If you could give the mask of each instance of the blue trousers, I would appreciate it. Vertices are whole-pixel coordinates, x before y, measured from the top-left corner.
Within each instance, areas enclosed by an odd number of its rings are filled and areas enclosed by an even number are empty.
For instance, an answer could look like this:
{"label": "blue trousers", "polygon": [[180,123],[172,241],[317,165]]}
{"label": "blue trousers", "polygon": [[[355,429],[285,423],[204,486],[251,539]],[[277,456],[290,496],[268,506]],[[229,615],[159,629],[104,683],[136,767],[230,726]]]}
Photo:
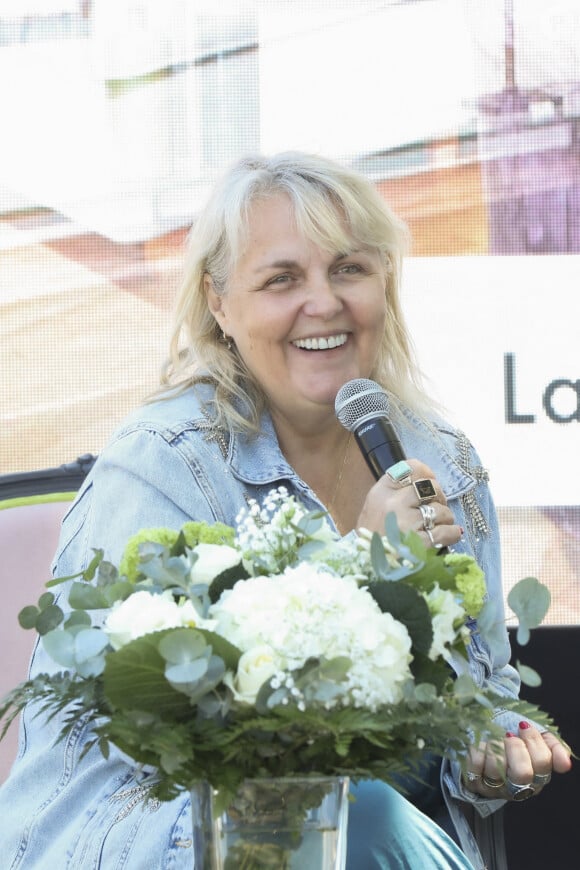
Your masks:
{"label": "blue trousers", "polygon": [[347,870],[473,870],[473,866],[455,843],[440,827],[393,788],[380,781],[363,781],[351,787],[351,793],[356,800],[350,802],[347,843]]}

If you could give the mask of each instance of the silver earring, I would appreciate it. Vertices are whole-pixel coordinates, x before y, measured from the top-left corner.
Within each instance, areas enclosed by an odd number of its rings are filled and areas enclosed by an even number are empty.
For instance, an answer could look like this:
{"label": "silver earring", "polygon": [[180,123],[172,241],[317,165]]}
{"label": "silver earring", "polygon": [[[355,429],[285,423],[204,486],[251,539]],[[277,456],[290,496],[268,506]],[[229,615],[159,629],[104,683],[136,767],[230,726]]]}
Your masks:
{"label": "silver earring", "polygon": [[223,329],[222,332],[222,339],[223,341],[226,345],[228,350],[232,350],[232,342],[230,337],[226,335],[225,331]]}

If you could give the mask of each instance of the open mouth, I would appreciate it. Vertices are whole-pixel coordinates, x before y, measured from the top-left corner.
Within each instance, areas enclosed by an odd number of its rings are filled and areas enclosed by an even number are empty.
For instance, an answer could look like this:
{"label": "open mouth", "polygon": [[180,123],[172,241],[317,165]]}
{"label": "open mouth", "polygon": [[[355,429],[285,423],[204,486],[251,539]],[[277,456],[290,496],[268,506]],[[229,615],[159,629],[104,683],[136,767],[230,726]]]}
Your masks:
{"label": "open mouth", "polygon": [[324,337],[312,337],[296,340],[292,342],[293,346],[302,349],[316,351],[332,349],[339,347],[345,344],[347,340],[347,333],[341,333],[336,335]]}

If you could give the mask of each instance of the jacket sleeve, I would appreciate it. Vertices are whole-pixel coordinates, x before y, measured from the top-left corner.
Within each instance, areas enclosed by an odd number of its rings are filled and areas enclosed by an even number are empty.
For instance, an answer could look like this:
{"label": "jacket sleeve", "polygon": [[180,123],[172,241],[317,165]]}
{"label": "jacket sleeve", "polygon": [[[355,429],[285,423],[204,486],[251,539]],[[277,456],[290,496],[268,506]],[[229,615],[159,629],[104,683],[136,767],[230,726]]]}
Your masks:
{"label": "jacket sleeve", "polygon": [[[496,624],[506,626],[506,619],[501,571],[501,550],[499,524],[495,506],[486,478],[477,483],[470,497],[476,516],[470,515],[469,504],[465,506],[467,531],[474,554],[480,566],[485,573],[488,599],[494,607]],[[519,697],[520,677],[515,668],[510,664],[511,652],[507,628],[503,631],[503,643],[492,651],[480,636],[474,621],[469,652],[469,667],[472,675],[478,684],[494,691],[497,695],[509,698]],[[461,766],[459,761],[443,763],[443,781],[452,798],[472,803],[480,815],[487,816],[504,804],[505,800],[488,800],[464,788],[461,778]],[[494,721],[504,729],[517,732],[520,717],[500,707],[494,711]],[[481,468],[479,456],[470,445],[470,461],[472,469]]]}
{"label": "jacket sleeve", "polygon": [[[187,794],[165,805],[149,799],[150,773],[127,761],[115,750],[105,759],[95,744],[87,751],[90,732],[81,718],[63,741],[58,739],[63,723],[61,714],[47,720],[33,703],[22,713],[19,757],[0,794],[0,814],[6,834],[3,843],[7,866],[21,865],[15,856],[24,854],[26,866],[80,867],[119,866],[119,856],[126,856],[123,867],[191,867],[191,815]],[[56,576],[68,576],[82,571],[93,556],[93,548],[104,548],[106,557],[117,564],[129,537],[142,528],[158,526],[180,527],[188,519],[215,521],[239,496],[236,487],[228,487],[229,496],[216,492],[210,481],[223,482],[225,465],[219,449],[196,436],[156,431],[151,427],[139,426],[124,430],[102,453],[65,518],[53,568]],[[31,667],[32,675],[60,669],[46,654],[41,644],[37,644]],[[62,600],[66,594],[66,586],[56,587]]]}
{"label": "jacket sleeve", "polygon": [[[104,548],[106,558],[117,564],[130,537],[142,528],[156,527],[180,528],[187,520],[229,521],[224,515],[223,501],[209,475],[217,461],[214,453],[200,436],[193,437],[191,432],[170,438],[153,429],[143,426],[122,432],[101,454],[64,520],[53,570],[56,575],[65,576],[84,569],[92,557],[94,548]],[[222,478],[228,469],[221,459],[219,463]]]}

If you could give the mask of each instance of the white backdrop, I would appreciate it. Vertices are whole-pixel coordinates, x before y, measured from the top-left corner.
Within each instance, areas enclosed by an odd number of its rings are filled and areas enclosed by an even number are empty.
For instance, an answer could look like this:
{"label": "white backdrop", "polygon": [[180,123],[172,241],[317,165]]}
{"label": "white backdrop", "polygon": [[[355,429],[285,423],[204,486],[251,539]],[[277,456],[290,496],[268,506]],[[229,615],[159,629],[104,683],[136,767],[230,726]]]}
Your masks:
{"label": "white backdrop", "polygon": [[[495,499],[499,505],[577,505],[580,500],[580,255],[556,256],[456,257],[411,258],[405,262],[403,277],[403,299],[421,367],[432,383],[436,397],[445,404],[452,418],[475,442],[490,473]],[[515,372],[512,382],[515,394],[508,410],[505,383],[505,354],[512,354]],[[547,390],[552,393],[547,413],[543,402]],[[534,421],[509,422],[525,416]],[[556,387],[555,380],[568,382]]]}

